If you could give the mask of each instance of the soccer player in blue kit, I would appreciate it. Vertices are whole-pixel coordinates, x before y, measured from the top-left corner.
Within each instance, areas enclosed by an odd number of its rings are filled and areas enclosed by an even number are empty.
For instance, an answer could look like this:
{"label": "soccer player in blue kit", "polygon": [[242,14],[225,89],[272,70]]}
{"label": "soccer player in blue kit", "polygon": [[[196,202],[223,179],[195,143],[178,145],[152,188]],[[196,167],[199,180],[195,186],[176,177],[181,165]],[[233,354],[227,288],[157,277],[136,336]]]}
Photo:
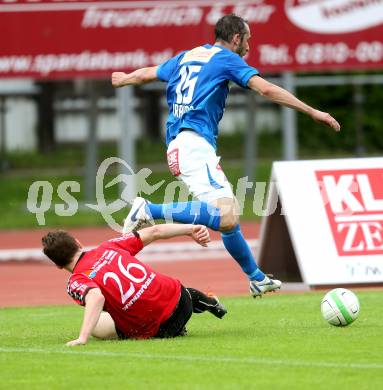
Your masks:
{"label": "soccer player in blue kit", "polygon": [[240,17],[233,14],[223,16],[215,25],[215,45],[206,44],[180,53],[159,66],[141,68],[131,73],[117,72],[112,73],[112,83],[114,87],[143,84],[158,80],[167,82],[167,100],[169,107],[166,136],[168,164],[171,173],[186,184],[195,201],[164,204],[153,204],[140,197],[135,199],[124,225],[124,232],[139,229],[143,224],[159,219],[170,219],[175,222],[201,224],[220,232],[225,248],[238,263],[250,281],[250,293],[255,297],[280,288],[282,283],[264,274],[257,265],[253,255],[241,232],[238,215],[238,204],[231,187],[219,165],[219,158],[216,154],[216,141],[218,134],[218,124],[223,115],[230,82],[234,82],[242,88],[248,88],[276,103],[298,110],[310,116],[315,120],[339,131],[341,125],[329,114],[312,108],[284,89],[273,84],[260,77],[258,70],[250,66],[241,58],[249,52],[250,29],[246,21]]}

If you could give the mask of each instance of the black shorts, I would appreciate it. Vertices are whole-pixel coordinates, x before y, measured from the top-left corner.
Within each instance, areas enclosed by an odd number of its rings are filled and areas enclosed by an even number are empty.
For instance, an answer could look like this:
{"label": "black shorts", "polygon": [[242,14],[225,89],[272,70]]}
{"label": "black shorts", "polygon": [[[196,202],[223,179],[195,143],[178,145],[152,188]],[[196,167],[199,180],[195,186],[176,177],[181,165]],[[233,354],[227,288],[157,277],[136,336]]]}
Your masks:
{"label": "black shorts", "polygon": [[170,317],[163,323],[161,325],[158,332],[155,337],[160,338],[164,338],[175,337],[186,334],[185,325],[189,320],[193,312],[193,308],[191,296],[185,288],[181,285],[181,292],[179,301]]}
{"label": "black shorts", "polygon": [[[179,300],[173,312],[169,318],[164,322],[160,326],[158,333],[153,337],[160,338],[168,338],[175,337],[186,334],[185,326],[191,316],[193,311],[192,300],[190,295],[186,289],[181,285],[181,292]],[[119,339],[126,339],[128,338],[121,330],[116,327],[116,332]]]}

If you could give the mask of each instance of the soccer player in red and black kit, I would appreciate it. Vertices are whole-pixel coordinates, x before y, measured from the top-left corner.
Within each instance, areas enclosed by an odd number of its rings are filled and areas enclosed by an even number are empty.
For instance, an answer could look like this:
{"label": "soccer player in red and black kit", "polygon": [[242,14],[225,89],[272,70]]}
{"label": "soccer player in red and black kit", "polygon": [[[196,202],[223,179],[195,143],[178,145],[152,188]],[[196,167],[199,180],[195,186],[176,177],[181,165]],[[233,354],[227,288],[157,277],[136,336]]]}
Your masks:
{"label": "soccer player in red and black kit", "polygon": [[206,226],[199,225],[164,224],[150,227],[104,242],[95,249],[84,252],[79,241],[64,231],[51,232],[42,238],[44,252],[59,268],[63,268],[72,273],[68,281],[67,293],[79,304],[85,306],[83,322],[78,338],[66,344],[70,346],[86,344],[90,335],[103,339],[125,338],[145,339],[155,337],[175,337],[186,333],[185,326],[193,313],[210,312],[220,319],[228,312],[216,297],[208,296],[196,289],[183,287],[177,279],[156,272],[152,268],[136,259],[135,255],[147,245],[156,240],[185,235],[190,236],[200,245],[205,246],[211,240]]}

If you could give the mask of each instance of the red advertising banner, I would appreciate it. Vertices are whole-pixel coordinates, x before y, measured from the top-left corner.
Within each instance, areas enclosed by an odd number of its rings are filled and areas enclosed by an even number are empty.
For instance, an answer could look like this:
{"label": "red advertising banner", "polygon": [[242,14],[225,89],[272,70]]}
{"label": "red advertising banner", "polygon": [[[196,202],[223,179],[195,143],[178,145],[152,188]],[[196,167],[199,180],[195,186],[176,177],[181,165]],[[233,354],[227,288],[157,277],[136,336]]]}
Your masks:
{"label": "red advertising banner", "polygon": [[286,71],[314,71],[370,69],[383,69],[383,0],[269,0],[235,1],[192,0],[188,1],[170,0],[166,1],[36,0],[0,0],[0,22],[2,33],[0,44],[0,77],[31,77],[43,79],[82,77],[108,77],[112,70],[128,70],[158,64],[180,51],[206,43],[212,43],[214,38],[214,24],[221,15],[233,12],[248,20],[252,32],[251,51],[246,59],[250,65],[257,67],[262,73]]}
{"label": "red advertising banner", "polygon": [[349,256],[383,254],[383,169],[379,168],[321,171],[316,171],[316,177],[319,183],[333,237],[339,256]]}

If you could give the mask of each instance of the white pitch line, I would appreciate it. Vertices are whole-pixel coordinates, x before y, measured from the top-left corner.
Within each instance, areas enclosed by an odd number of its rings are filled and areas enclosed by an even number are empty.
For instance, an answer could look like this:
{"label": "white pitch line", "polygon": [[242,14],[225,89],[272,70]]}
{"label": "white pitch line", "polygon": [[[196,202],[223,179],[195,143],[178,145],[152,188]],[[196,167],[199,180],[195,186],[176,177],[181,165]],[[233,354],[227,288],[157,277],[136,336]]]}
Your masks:
{"label": "white pitch line", "polygon": [[148,359],[169,360],[193,362],[210,362],[253,365],[254,364],[273,366],[285,366],[304,367],[323,368],[346,369],[383,369],[383,363],[344,363],[317,361],[298,360],[280,359],[236,357],[232,356],[210,356],[188,355],[172,355],[152,354],[128,352],[89,351],[82,351],[71,349],[63,350],[28,348],[24,348],[0,347],[0,352],[7,353],[20,353],[53,354],[78,355],[99,357],[131,357],[137,359]]}
{"label": "white pitch line", "polygon": [[[214,259],[231,258],[220,239],[214,241],[210,242],[206,248],[200,246],[194,242],[156,243],[150,245],[144,248],[137,256],[140,260],[153,263],[168,261],[178,261],[195,260]],[[0,262],[12,260],[20,261],[31,260],[48,260],[43,254],[41,248],[22,248],[20,249],[6,249],[0,250]],[[257,247],[258,243],[257,239],[246,240],[253,250]],[[95,247],[88,246],[83,249],[86,250],[90,250]]]}

